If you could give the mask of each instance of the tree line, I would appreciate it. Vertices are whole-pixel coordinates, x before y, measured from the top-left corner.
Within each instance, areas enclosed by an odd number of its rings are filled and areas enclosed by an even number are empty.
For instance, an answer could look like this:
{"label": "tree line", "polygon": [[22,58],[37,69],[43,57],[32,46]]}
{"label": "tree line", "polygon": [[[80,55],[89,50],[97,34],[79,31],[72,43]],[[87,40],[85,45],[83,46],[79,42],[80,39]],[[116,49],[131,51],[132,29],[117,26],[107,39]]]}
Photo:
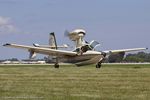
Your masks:
{"label": "tree line", "polygon": [[[125,54],[124,52],[120,52],[122,53],[109,54],[111,55],[107,57],[104,61],[106,63],[116,63],[125,62],[129,63],[127,62],[131,63],[146,62],[150,62],[150,53],[140,52],[134,54],[130,54],[130,53],[126,55]],[[6,60],[11,61],[20,61],[16,58],[11,58],[13,59],[6,59]],[[38,60],[43,60],[47,61],[48,57],[47,60],[45,56],[43,59],[35,59]],[[5,61],[5,60],[0,60],[0,62]]]}
{"label": "tree line", "polygon": [[150,62],[150,53],[140,52],[133,54],[127,54],[126,57],[124,52],[120,52],[122,53],[112,54],[107,58],[106,58],[105,62],[113,63],[118,62],[134,62],[132,63],[137,62],[135,63],[142,62]]}

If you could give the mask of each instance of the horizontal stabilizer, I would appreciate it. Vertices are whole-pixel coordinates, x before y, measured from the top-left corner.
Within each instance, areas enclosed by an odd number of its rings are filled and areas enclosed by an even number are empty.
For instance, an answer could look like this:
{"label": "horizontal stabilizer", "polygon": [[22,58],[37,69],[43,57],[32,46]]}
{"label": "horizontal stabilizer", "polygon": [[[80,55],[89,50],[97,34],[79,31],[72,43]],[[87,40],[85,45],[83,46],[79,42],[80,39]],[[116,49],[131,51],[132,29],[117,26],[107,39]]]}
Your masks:
{"label": "horizontal stabilizer", "polygon": [[[49,48],[55,48],[55,46],[45,45],[34,44],[32,45],[36,47]],[[57,48],[68,48],[68,46],[69,45],[65,44],[61,46],[57,46]]]}

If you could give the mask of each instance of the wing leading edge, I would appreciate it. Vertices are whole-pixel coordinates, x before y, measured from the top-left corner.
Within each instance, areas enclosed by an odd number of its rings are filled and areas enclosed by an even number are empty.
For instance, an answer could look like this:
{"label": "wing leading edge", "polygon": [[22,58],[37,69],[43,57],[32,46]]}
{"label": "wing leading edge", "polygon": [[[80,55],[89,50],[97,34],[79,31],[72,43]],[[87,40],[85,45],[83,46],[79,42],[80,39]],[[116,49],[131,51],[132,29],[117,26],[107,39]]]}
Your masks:
{"label": "wing leading edge", "polygon": [[5,46],[10,47],[23,49],[34,52],[42,54],[50,55],[55,56],[75,56],[78,54],[75,52],[70,51],[58,50],[47,48],[38,47],[30,46],[23,45],[13,44],[5,43],[7,44],[2,45]]}
{"label": "wing leading edge", "polygon": [[[61,50],[59,50],[47,48],[37,47],[24,45],[12,44],[7,43],[2,46],[5,46],[10,47],[23,49],[34,52],[42,54],[50,55],[55,56],[77,56],[77,53],[76,52]],[[133,48],[131,49],[124,49],[114,50],[110,50],[102,51],[107,54],[113,53],[128,52],[134,51],[145,50],[149,48]]]}
{"label": "wing leading edge", "polygon": [[147,50],[149,48],[133,48],[131,49],[122,49],[116,50],[112,50],[102,51],[105,52],[106,54],[113,53],[126,52],[136,51],[143,50]]}

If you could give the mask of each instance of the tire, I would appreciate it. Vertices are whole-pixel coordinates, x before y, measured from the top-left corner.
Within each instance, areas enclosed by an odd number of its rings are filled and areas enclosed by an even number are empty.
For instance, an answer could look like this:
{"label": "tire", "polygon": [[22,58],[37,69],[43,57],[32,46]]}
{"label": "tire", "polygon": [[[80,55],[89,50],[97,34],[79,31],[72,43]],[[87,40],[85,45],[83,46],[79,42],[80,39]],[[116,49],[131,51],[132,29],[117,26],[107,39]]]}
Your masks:
{"label": "tire", "polygon": [[59,68],[59,64],[56,63],[54,66],[55,68]]}
{"label": "tire", "polygon": [[101,68],[101,63],[98,63],[96,66],[96,68]]}

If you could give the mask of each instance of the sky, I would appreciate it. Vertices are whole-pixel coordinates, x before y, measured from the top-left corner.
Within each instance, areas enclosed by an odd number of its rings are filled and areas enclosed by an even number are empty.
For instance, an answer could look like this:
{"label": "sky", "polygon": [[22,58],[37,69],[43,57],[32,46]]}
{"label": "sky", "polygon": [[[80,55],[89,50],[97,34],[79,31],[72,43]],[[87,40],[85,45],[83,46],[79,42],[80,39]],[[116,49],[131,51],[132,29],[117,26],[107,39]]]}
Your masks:
{"label": "sky", "polygon": [[[86,33],[85,39],[88,41],[95,40],[99,41],[101,45],[98,49],[101,50],[107,50],[129,48],[146,47],[150,48],[150,5],[150,0],[0,0],[0,59],[14,58],[25,59],[29,57],[29,53],[27,51],[13,48],[7,48],[2,46],[3,44],[8,43],[15,43],[20,44],[31,45],[34,43],[44,44],[48,44],[49,34],[51,32],[55,32],[57,39],[58,44],[64,44],[64,43],[68,44],[73,45],[73,44],[68,38],[64,36],[64,31],[67,30],[71,31],[75,29],[80,28],[85,29]],[[39,57],[44,57],[40,55]]]}

